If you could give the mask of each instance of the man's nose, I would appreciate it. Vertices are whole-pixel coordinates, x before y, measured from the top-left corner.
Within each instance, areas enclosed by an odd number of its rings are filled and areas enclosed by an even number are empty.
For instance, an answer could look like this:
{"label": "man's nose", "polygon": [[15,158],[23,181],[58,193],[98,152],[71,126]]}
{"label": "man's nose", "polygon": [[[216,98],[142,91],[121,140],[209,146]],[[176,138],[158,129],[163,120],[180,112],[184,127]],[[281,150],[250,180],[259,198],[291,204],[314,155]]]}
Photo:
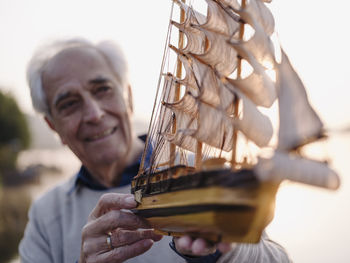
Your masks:
{"label": "man's nose", "polygon": [[83,119],[85,122],[89,122],[94,123],[100,121],[104,114],[104,110],[102,109],[100,104],[95,100],[91,98],[92,99],[88,99],[85,101],[84,110],[84,114]]}

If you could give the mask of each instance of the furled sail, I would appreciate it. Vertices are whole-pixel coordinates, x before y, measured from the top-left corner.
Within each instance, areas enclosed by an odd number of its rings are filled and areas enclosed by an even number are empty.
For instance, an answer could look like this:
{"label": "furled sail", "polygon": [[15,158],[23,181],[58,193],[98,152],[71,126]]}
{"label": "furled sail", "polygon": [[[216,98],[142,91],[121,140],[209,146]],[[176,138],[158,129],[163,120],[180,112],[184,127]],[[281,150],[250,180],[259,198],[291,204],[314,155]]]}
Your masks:
{"label": "furled sail", "polygon": [[[177,128],[183,135],[190,135],[201,141],[219,149],[222,148],[226,151],[230,151],[232,147],[233,126],[240,130],[251,140],[259,146],[267,146],[272,136],[273,130],[271,121],[257,109],[255,105],[239,91],[234,91],[242,103],[242,111],[238,118],[233,118],[233,112],[228,112],[220,107],[220,104],[209,103],[201,99],[201,95],[194,97],[189,91],[178,101],[171,103],[163,102],[163,105],[171,109],[175,112],[177,122]],[[191,121],[191,128],[181,125],[188,125],[189,122],[181,120],[182,116],[185,120],[190,120],[189,115],[197,121]],[[233,95],[230,103],[234,103]],[[193,127],[194,123],[198,125]]]}
{"label": "furled sail", "polygon": [[[268,1],[255,0],[251,0],[246,3],[246,7],[244,8],[252,17],[254,19],[261,25],[266,33],[266,34],[270,36],[274,31],[275,24],[273,16],[271,12],[266,6],[263,2],[267,2]],[[231,8],[235,12],[230,13],[231,17],[236,17],[235,21],[240,19],[240,17],[235,13],[242,8],[240,3],[239,5],[238,0],[218,0],[218,1],[222,6],[225,10],[227,12],[227,8]]]}
{"label": "furled sail", "polygon": [[218,3],[212,0],[206,0],[208,7],[207,19],[206,23],[202,24],[201,26],[206,29],[212,31],[222,34],[226,36],[233,36],[238,31],[239,27],[238,17],[237,16],[237,20],[233,19],[232,18],[225,10],[220,7]]}
{"label": "furled sail", "polygon": [[[183,31],[187,38],[187,44],[181,51],[186,53],[190,53],[198,57],[200,60],[213,67],[223,75],[229,75],[234,71],[237,65],[237,53],[227,42],[227,38],[226,36],[211,30],[219,30],[212,24],[216,24],[212,21],[218,21],[217,12],[209,12],[212,18],[204,23],[205,26],[195,22],[196,19],[190,17],[201,17],[195,13],[187,11],[187,18],[183,24],[171,22],[176,26]],[[226,29],[232,31],[237,30],[237,27],[235,28]],[[182,2],[181,6],[185,6]],[[190,23],[186,21],[191,21]],[[233,19],[234,23],[236,23]]]}
{"label": "furled sail", "polygon": [[266,107],[270,107],[276,99],[277,95],[276,91],[275,84],[265,71],[265,70],[261,64],[257,62],[253,55],[246,50],[243,46],[237,45],[235,47],[241,57],[248,61],[252,67],[253,71],[248,77],[244,78],[238,78],[234,79],[230,78],[227,78],[228,82],[234,86],[229,86],[230,90],[231,89],[239,88],[249,99],[253,101],[256,105]]}
{"label": "furled sail", "polygon": [[218,107],[232,114],[233,109],[232,108],[234,96],[233,92],[228,89],[223,85],[220,80],[212,69],[212,68],[207,65],[200,62],[194,57],[190,55],[184,56],[179,54],[179,59],[183,64],[186,72],[186,76],[182,81],[186,86],[186,90],[196,97],[200,97],[200,100],[214,107]]}
{"label": "furled sail", "polygon": [[251,14],[246,11],[237,10],[237,11],[245,22],[246,22],[254,29],[254,33],[252,37],[247,41],[243,40],[238,40],[231,37],[230,43],[235,46],[236,45],[241,45],[245,47],[245,49],[252,53],[256,60],[264,66],[268,67],[273,65],[275,60],[274,55],[274,50],[272,42],[269,37],[269,35],[265,32],[263,28],[255,19]]}

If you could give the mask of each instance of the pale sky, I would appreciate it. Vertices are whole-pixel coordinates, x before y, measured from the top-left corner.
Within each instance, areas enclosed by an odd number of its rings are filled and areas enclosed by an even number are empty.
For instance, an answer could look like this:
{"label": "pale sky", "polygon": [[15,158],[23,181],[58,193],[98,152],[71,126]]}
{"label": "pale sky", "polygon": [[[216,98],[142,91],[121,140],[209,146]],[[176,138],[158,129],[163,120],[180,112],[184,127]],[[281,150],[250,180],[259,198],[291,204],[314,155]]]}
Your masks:
{"label": "pale sky", "polygon": [[[121,45],[129,60],[133,90],[136,116],[148,120],[150,116],[157,84],[165,41],[171,4],[171,0],[97,0],[0,0],[0,88],[13,92],[24,112],[33,113],[25,80],[25,67],[35,47],[44,41],[61,37],[80,36],[93,40],[113,39]],[[274,15],[276,22],[276,29],[283,47],[306,86],[310,101],[319,113],[328,128],[336,128],[350,124],[350,68],[346,65],[350,59],[350,40],[348,27],[350,24],[349,5],[347,0],[275,0],[269,5]],[[330,143],[325,146],[334,167],[339,173],[343,183],[341,189],[335,193],[294,184],[287,184],[282,187],[277,199],[276,216],[268,230],[272,238],[287,248],[295,262],[301,263],[320,262],[350,262],[350,252],[348,245],[350,241],[350,208],[348,204],[350,183],[346,177],[349,173],[350,139],[349,135],[331,135]]]}

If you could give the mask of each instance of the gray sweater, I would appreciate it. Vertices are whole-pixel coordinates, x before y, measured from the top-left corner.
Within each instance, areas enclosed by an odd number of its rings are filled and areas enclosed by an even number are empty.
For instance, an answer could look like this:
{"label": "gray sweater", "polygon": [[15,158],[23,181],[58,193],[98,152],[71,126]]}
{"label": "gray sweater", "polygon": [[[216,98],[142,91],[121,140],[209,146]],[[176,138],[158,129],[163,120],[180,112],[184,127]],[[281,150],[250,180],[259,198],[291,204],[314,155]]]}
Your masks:
{"label": "gray sweater", "polygon": [[[21,262],[28,263],[74,263],[79,259],[81,242],[81,231],[87,220],[88,216],[97,203],[102,194],[109,192],[130,193],[130,186],[119,187],[103,191],[93,190],[83,186],[74,187],[75,176],[68,181],[56,187],[45,194],[33,203],[29,213],[29,221],[26,228],[24,236],[19,247]],[[278,263],[291,262],[283,248],[274,242],[269,240],[265,234],[259,244],[240,244],[233,251],[221,256],[218,262],[226,262],[253,263],[261,262]],[[186,261],[169,248],[170,237],[164,237],[161,241],[155,243],[151,249],[144,254],[128,260],[125,262],[150,262],[154,263],[173,262],[184,262]]]}

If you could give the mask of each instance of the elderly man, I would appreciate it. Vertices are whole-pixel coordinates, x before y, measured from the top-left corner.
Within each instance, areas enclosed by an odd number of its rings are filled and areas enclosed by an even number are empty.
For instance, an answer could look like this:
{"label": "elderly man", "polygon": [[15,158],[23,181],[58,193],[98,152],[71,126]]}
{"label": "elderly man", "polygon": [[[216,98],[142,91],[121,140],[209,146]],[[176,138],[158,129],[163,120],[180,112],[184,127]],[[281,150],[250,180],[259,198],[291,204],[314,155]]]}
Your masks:
{"label": "elderly man", "polygon": [[131,120],[132,110],[132,95],[128,80],[128,72],[126,60],[118,47],[108,41],[95,45],[84,40],[70,40],[55,43],[38,51],[29,63],[27,75],[34,108],[43,114],[47,123],[59,136],[63,144],[67,145],[82,162],[82,166],[79,172],[67,182],[58,186],[41,197],[32,205],[29,215],[29,220],[24,237],[20,245],[20,254],[22,262],[68,262],[131,262],[282,262],[289,262],[288,256],[280,246],[264,237],[259,244],[254,245],[236,244],[219,244],[216,251],[201,239],[193,240],[187,236],[177,239],[169,245],[171,238],[167,237],[162,238],[153,232],[144,220],[129,211],[137,205],[130,191],[130,181],[137,172],[144,141],[136,137],[132,129]]}

